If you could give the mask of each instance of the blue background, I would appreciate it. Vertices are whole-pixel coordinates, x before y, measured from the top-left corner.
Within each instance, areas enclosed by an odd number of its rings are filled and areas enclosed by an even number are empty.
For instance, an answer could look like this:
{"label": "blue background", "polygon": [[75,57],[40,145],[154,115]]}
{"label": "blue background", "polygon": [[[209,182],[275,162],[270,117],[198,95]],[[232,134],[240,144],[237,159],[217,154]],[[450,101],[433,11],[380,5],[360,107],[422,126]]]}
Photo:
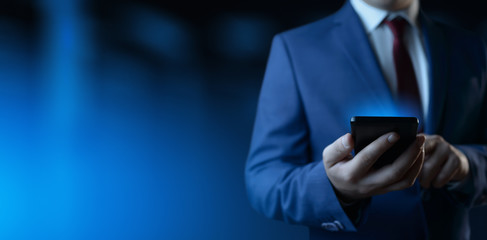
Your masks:
{"label": "blue background", "polygon": [[[328,15],[340,7],[342,1],[280,1],[276,3],[257,1],[234,1],[223,4],[210,1],[182,1],[178,2],[136,1],[55,0],[35,1],[18,0],[0,2],[0,239],[304,239],[307,235],[307,229],[267,219],[252,210],[246,198],[243,174],[259,90],[272,37],[276,33]],[[460,7],[455,1],[424,1],[424,8],[438,19],[487,35],[487,17],[478,2],[466,0]],[[487,214],[486,208],[473,209],[473,234],[478,240],[486,237],[485,223],[475,221],[476,216]]]}

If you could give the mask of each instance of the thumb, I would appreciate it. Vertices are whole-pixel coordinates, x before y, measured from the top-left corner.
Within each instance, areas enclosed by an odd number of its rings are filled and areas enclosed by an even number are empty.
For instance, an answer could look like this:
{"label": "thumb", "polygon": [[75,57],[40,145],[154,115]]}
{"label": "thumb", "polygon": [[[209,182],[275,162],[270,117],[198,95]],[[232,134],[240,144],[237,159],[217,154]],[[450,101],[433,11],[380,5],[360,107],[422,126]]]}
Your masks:
{"label": "thumb", "polygon": [[346,159],[350,154],[353,149],[354,143],[352,137],[350,133],[347,133],[325,148],[323,152],[323,161],[326,168],[330,168],[331,167],[337,163]]}

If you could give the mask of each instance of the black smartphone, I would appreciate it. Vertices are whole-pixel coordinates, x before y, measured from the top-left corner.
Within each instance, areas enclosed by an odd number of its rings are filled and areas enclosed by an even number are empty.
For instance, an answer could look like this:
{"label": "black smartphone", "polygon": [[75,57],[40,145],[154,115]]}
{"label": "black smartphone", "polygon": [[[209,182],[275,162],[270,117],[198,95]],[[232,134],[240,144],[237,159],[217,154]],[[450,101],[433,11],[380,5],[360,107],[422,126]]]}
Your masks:
{"label": "black smartphone", "polygon": [[359,116],[355,116],[350,119],[352,135],[355,145],[354,150],[356,154],[379,137],[389,132],[396,132],[400,137],[399,141],[397,142],[379,158],[372,167],[377,169],[389,164],[390,164],[404,152],[416,138],[418,126],[418,119],[414,117],[381,117]]}

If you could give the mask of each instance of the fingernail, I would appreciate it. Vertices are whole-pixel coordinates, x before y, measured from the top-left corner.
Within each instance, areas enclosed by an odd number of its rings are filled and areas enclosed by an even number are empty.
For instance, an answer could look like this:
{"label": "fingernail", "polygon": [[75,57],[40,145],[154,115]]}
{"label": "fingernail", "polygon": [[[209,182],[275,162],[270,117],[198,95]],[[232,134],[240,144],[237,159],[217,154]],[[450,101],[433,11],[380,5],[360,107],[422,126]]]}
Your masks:
{"label": "fingernail", "polygon": [[395,143],[399,138],[399,137],[396,133],[392,133],[394,134],[389,135],[388,140],[390,143]]}
{"label": "fingernail", "polygon": [[348,137],[344,136],[341,141],[342,141],[342,144],[347,150],[350,146],[347,141],[346,138]]}

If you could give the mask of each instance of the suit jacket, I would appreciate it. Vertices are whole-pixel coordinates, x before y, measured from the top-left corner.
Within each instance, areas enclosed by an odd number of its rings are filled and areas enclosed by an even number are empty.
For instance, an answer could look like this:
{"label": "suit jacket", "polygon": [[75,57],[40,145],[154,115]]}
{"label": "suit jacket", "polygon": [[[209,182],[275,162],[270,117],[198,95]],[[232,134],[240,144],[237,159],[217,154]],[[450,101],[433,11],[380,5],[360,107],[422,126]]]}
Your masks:
{"label": "suit jacket", "polygon": [[470,34],[432,21],[421,13],[420,18],[430,69],[430,106],[424,128],[426,134],[439,134],[466,154],[470,164],[470,176],[454,189],[422,190],[417,183],[411,188],[372,197],[371,202],[363,208],[360,223],[354,223],[343,210],[327,177],[322,161],[322,152],[324,148],[345,133],[350,131],[349,121],[352,116],[385,115],[402,116],[401,111],[397,108],[361,22],[348,1],[337,13],[316,22],[279,34],[274,38],[259,100],[251,147],[245,171],[248,196],[253,207],[267,217],[310,227],[311,239],[440,239],[463,239],[469,237],[468,211],[471,207],[487,203],[487,106],[486,53],[482,40]]}

